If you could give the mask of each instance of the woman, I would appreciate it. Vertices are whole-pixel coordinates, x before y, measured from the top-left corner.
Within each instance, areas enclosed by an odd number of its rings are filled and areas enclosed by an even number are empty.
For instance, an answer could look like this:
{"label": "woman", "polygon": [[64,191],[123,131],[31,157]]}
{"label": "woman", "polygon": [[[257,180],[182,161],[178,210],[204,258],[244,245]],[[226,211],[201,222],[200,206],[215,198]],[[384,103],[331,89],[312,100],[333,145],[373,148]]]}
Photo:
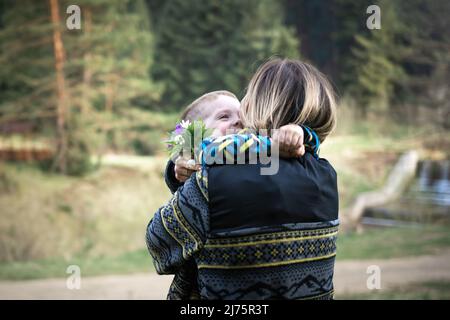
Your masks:
{"label": "woman", "polygon": [[[261,175],[261,163],[252,164],[210,165],[188,179],[167,204],[157,211],[147,227],[147,244],[159,274],[173,274],[187,263],[195,263],[200,299],[330,299],[333,295],[333,275],[338,223],[338,199],[336,174],[330,163],[307,152],[301,159],[279,159],[278,173],[271,175]],[[300,61],[275,59],[263,64],[253,77],[241,105],[243,123],[247,128],[272,135],[283,125],[290,123],[308,126],[315,131],[321,143],[335,126],[335,103],[332,89],[325,77],[313,67]],[[221,140],[219,145],[243,153],[257,153],[267,148],[270,140],[263,137],[236,135],[230,137],[228,142]],[[177,282],[181,287],[185,283],[181,279]],[[176,294],[169,293],[169,298],[176,298]],[[213,144],[207,148],[218,147]]]}

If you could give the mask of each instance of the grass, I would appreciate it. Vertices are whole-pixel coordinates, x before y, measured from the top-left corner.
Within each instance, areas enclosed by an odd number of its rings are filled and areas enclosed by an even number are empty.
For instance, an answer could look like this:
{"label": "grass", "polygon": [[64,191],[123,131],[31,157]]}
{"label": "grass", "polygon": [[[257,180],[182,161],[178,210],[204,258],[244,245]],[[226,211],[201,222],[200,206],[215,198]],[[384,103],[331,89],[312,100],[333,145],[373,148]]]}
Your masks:
{"label": "grass", "polygon": [[[398,257],[432,254],[444,249],[450,249],[450,226],[429,225],[418,229],[385,229],[369,230],[360,235],[355,233],[343,234],[338,237],[338,252],[337,257],[338,261],[353,259],[357,260],[372,259],[386,259]],[[150,256],[146,249],[142,248],[121,254],[110,256],[78,256],[68,259],[61,258],[45,259],[38,259],[33,261],[0,263],[0,280],[23,280],[43,278],[65,277],[67,267],[74,264],[80,266],[83,276],[90,276],[112,274],[122,274],[154,271]]]}
{"label": "grass", "polygon": [[409,135],[395,137],[373,133],[356,133],[341,135],[334,135],[328,138],[321,147],[321,151],[320,155],[330,161],[330,162],[336,170],[338,175],[338,186],[340,197],[340,209],[345,208],[349,206],[351,202],[359,193],[374,190],[383,186],[387,176],[401,154],[413,146],[409,141]]}
{"label": "grass", "polygon": [[357,119],[353,110],[343,103],[338,113],[338,125],[335,133],[326,139],[321,147],[321,156],[329,160],[336,170],[338,175],[338,184],[341,209],[348,207],[357,194],[377,189],[384,185],[387,176],[401,154],[412,149],[419,150],[421,154],[429,158],[435,158],[439,159],[450,156],[448,152],[450,143],[448,131],[436,128],[433,124],[417,126],[408,126],[387,116],[373,116],[365,122]]}
{"label": "grass", "polygon": [[[102,168],[84,177],[67,177],[43,172],[30,165],[0,164],[0,279],[16,280],[55,277],[65,277],[67,266],[73,264],[80,265],[83,275],[118,274],[153,270],[150,258],[145,248],[144,238],[145,226],[157,208],[167,201],[170,194],[162,179],[165,157],[127,157],[110,155],[103,160]],[[379,188],[401,152],[421,144],[418,139],[411,139],[410,130],[398,126],[392,134],[387,134],[383,127],[378,130],[357,123],[352,130],[329,137],[323,145],[321,155],[329,160],[337,170],[341,208],[346,207],[358,193]],[[338,259],[377,259],[433,253],[437,250],[450,247],[450,228],[446,226],[427,226],[422,229],[400,229],[370,230],[363,234],[341,234],[338,239]],[[166,126],[173,120],[157,114],[153,120],[159,126]]]}
{"label": "grass", "polygon": [[142,249],[145,245],[144,240],[145,227],[154,212],[168,199],[170,194],[162,178],[162,174],[165,162],[159,160],[159,164],[145,170],[119,167],[105,167],[84,177],[65,177],[40,171],[34,167],[23,165],[2,165],[0,179],[0,217],[0,261],[7,262],[42,260],[57,258],[67,261],[74,257],[116,256],[126,252]]}
{"label": "grass", "polygon": [[[102,156],[100,161],[101,165],[106,166],[128,168],[144,170],[150,170],[160,168],[161,161],[163,161],[161,158],[144,156],[131,155],[106,154]],[[98,160],[94,157],[92,157],[93,164],[97,164]]]}
{"label": "grass", "polygon": [[431,282],[425,282],[412,284],[402,287],[396,287],[386,290],[374,290],[370,293],[356,294],[349,294],[337,295],[334,297],[338,300],[450,300],[450,281],[433,281]]}
{"label": "grass", "polygon": [[427,225],[419,228],[403,229],[398,228],[386,229],[376,229],[368,230],[361,234],[353,233],[342,234],[338,236],[338,246],[337,260],[344,260],[355,259],[359,260],[370,259],[386,259],[398,257],[413,256],[431,254],[443,249],[450,249],[450,226],[446,225]]}
{"label": "grass", "polygon": [[24,262],[18,262],[0,263],[0,280],[27,280],[47,278],[62,278],[67,277],[66,270],[69,265],[75,265],[79,266],[83,276],[92,276],[110,274],[123,274],[154,271],[152,261],[148,252],[146,249],[141,249],[114,256],[82,257],[75,257],[71,259],[62,259],[60,258],[36,260]]}

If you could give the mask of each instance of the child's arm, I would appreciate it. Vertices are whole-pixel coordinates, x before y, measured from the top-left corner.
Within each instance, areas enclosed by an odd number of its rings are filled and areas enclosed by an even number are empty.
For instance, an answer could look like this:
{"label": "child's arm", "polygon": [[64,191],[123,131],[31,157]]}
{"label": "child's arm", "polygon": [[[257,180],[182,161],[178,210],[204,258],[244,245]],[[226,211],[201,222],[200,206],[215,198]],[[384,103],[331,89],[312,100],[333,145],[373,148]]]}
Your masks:
{"label": "child's arm", "polygon": [[315,134],[313,130],[307,127],[293,124],[282,126],[282,127],[276,131],[273,136],[273,142],[278,143],[279,147],[280,156],[284,158],[300,157],[304,155],[306,149],[311,151],[315,157],[318,157],[318,152],[320,144],[316,134]]}
{"label": "child's arm", "polygon": [[305,147],[303,143],[303,130],[299,125],[290,124],[281,127],[273,133],[272,139],[273,143],[278,144],[279,150],[280,157],[287,158],[300,157],[304,155],[305,151]]}
{"label": "child's arm", "polygon": [[166,184],[170,190],[171,190],[172,194],[176,192],[179,187],[182,186],[185,181],[195,172],[199,170],[201,166],[197,164],[191,164],[188,159],[180,157],[174,162],[171,160],[169,160],[166,166],[165,172],[164,176]]}
{"label": "child's arm", "polygon": [[[274,133],[273,142],[279,144],[279,148],[280,156],[284,158],[295,158],[303,156],[306,150],[311,151],[315,157],[318,157],[317,153],[320,145],[319,141],[313,130],[307,127],[293,124],[289,124],[282,127]],[[168,172],[169,166],[166,169],[166,182],[172,190],[172,189],[167,181],[167,177],[171,177],[172,185],[177,187],[173,192],[180,186],[196,171],[200,168],[200,165],[190,164],[188,159],[179,157],[174,165],[172,161],[171,172]]]}
{"label": "child's arm", "polygon": [[175,169],[176,167],[175,163],[171,160],[169,160],[166,166],[164,176],[165,181],[172,194],[176,192],[179,187],[183,185],[183,183],[186,179],[181,182],[178,180]]}
{"label": "child's arm", "polygon": [[183,183],[195,172],[199,170],[202,167],[198,164],[192,163],[191,164],[192,160],[187,159],[180,157],[175,161],[174,171],[174,175],[177,181],[182,184]]}

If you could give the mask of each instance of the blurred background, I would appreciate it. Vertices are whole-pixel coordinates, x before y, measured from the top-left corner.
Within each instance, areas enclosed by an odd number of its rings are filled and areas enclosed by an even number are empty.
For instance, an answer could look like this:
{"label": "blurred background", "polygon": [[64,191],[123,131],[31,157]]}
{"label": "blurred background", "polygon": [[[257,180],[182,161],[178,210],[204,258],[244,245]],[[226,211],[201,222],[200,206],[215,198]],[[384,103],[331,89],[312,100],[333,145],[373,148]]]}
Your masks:
{"label": "blurred background", "polygon": [[[450,2],[445,0],[271,0],[76,0],[0,0],[0,298],[165,298],[171,278],[156,276],[144,239],[146,225],[159,206],[169,199],[170,193],[163,180],[163,170],[168,157],[162,142],[178,121],[181,110],[195,98],[208,91],[226,89],[242,98],[248,81],[259,65],[272,56],[298,58],[312,63],[331,78],[339,97],[338,128],[322,145],[321,156],[332,162],[338,173],[341,215],[343,227],[339,237],[335,283],[337,299],[450,299],[450,191],[449,176],[450,142],[450,57],[449,24]],[[80,266],[83,288],[69,291],[66,284],[68,265]],[[373,3],[381,8],[381,29],[369,30],[365,23],[372,14],[365,11]],[[370,290],[367,284],[369,266],[380,266],[381,289]],[[69,29],[67,22],[74,18],[66,9],[75,3],[80,9],[81,29]]]}

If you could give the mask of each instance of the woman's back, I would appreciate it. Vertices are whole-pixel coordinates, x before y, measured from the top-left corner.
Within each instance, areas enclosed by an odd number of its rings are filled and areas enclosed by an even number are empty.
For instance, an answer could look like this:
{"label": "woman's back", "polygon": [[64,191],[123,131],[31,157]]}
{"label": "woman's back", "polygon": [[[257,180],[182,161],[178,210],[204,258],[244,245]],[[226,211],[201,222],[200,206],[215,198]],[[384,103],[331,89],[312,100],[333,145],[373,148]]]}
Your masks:
{"label": "woman's back", "polygon": [[338,222],[338,201],[335,171],[326,160],[314,158],[310,153],[301,159],[280,160],[278,173],[274,175],[260,175],[260,164],[226,165],[214,165],[203,171],[203,186],[209,197],[209,230],[204,247],[195,258],[198,269],[198,279],[201,298],[210,299],[278,299],[331,298],[333,290],[332,281]]}
{"label": "woman's back", "polygon": [[209,168],[208,173],[208,180],[209,200],[211,220],[211,229],[217,231],[237,228],[254,227],[265,227],[285,223],[315,222],[336,220],[338,216],[338,199],[336,173],[327,160],[314,158],[310,153],[306,153],[302,158],[295,159],[280,159],[278,172],[273,175],[261,175],[261,164],[223,165],[216,165]]}

